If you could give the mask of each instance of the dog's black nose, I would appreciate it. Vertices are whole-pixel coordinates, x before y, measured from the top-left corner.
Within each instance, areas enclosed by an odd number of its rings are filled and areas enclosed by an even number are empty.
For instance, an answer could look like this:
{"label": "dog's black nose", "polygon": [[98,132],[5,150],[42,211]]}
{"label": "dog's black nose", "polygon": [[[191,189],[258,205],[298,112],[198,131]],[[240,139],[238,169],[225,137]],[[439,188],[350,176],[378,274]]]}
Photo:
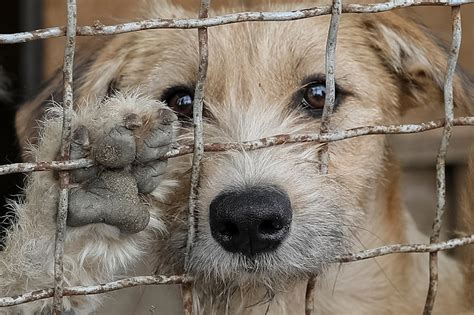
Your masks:
{"label": "dog's black nose", "polygon": [[275,187],[253,187],[240,191],[231,191],[225,192],[217,196],[210,204],[210,224],[211,232],[215,240],[226,250],[232,252],[239,252],[251,257],[256,254],[273,250],[286,238],[289,232],[292,218],[292,210],[290,201],[288,195],[281,190]]}

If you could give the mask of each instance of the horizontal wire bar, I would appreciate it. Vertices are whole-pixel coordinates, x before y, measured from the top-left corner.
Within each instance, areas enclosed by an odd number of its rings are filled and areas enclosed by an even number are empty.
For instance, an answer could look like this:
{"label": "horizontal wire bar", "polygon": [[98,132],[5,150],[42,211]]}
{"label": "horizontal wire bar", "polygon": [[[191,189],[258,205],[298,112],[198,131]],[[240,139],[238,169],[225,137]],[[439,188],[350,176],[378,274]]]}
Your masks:
{"label": "horizontal wire bar", "polygon": [[424,244],[398,244],[388,245],[372,249],[365,250],[357,253],[344,255],[337,257],[335,261],[344,263],[358,261],[382,256],[391,254],[402,253],[430,253],[452,249],[463,246],[474,244],[474,234],[466,237],[450,239],[451,240],[436,243]]}
{"label": "horizontal wire bar", "polygon": [[[244,12],[211,17],[210,18],[172,19],[152,19],[113,25],[104,25],[98,22],[90,26],[81,26],[76,28],[76,36],[82,36],[109,35],[139,31],[141,30],[175,28],[184,29],[211,27],[235,23],[267,21],[289,21],[302,19],[331,14],[331,5],[327,5],[312,8],[283,12]],[[342,7],[342,13],[370,13],[383,12],[399,8],[418,6],[456,6],[465,4],[474,3],[474,0],[438,0],[434,1],[418,0],[405,0],[403,1],[388,2],[373,4],[344,4]],[[43,39],[66,36],[66,27],[62,26],[35,30],[28,32],[23,32],[8,34],[0,34],[0,44],[11,44]]]}
{"label": "horizontal wire bar", "polygon": [[[452,239],[442,242],[430,244],[398,244],[388,245],[366,250],[351,254],[342,255],[336,258],[335,262],[345,263],[359,261],[391,254],[412,253],[427,253],[447,250],[471,244],[474,244],[474,235]],[[195,279],[185,275],[183,276],[142,276],[129,278],[98,285],[88,286],[83,286],[65,287],[63,294],[65,296],[98,294],[141,285],[161,285],[190,283]],[[52,287],[48,289],[38,290],[15,296],[0,298],[0,307],[7,307],[52,297],[54,291]]]}
{"label": "horizontal wire bar", "polygon": [[[293,135],[285,134],[239,143],[210,143],[204,144],[204,152],[219,152],[231,150],[252,150],[265,148],[279,145],[310,142],[323,143],[338,141],[364,136],[373,135],[396,134],[408,134],[424,132],[444,127],[445,120],[437,120],[416,124],[384,125],[360,127],[339,131],[331,132],[324,134],[299,134]],[[29,163],[19,163],[3,165],[0,166],[0,175],[15,173],[54,170],[70,170],[90,167],[95,165],[94,160],[84,158],[80,159],[67,161],[44,161]],[[173,158],[193,153],[195,147],[183,145],[171,150],[159,159],[166,159]],[[453,122],[453,126],[474,126],[474,117],[467,116],[463,117],[454,118]]]}
{"label": "horizontal wire bar", "polygon": [[[63,296],[84,295],[90,295],[104,293],[126,288],[142,285],[159,285],[180,284],[192,282],[193,278],[185,276],[162,276],[159,275],[155,276],[139,276],[115,281],[104,284],[89,286],[85,286],[65,287],[63,290]],[[29,292],[21,295],[0,298],[0,307],[5,307],[17,305],[52,297],[54,294],[54,289],[52,288]]]}
{"label": "horizontal wire bar", "polygon": [[17,163],[4,165],[0,166],[0,175],[4,175],[14,173],[25,173],[37,171],[58,170],[72,170],[81,168],[85,168],[89,167],[94,166],[94,161],[90,159],[76,159],[78,160],[58,161],[51,161],[49,162],[45,161],[25,163]]}

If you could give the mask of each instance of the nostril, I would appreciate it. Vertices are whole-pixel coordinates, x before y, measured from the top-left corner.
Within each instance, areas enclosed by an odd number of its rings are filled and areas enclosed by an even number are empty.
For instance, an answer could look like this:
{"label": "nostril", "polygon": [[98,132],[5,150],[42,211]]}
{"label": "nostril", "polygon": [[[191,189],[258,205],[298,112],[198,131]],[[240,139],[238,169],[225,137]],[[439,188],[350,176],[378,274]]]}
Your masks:
{"label": "nostril", "polygon": [[226,191],[220,194],[213,199],[209,206],[209,225],[212,236],[225,250],[235,253],[241,253],[248,256],[252,256],[260,253],[272,251],[276,249],[290,233],[290,229],[292,220],[292,209],[290,200],[287,194],[283,191],[274,186],[268,187],[261,187],[257,186],[242,190],[230,191]]}
{"label": "nostril", "polygon": [[264,220],[259,226],[258,228],[258,232],[261,234],[270,234],[268,235],[274,234],[278,232],[283,228],[283,224],[280,222],[273,220]]}
{"label": "nostril", "polygon": [[234,237],[238,236],[239,232],[237,225],[231,222],[224,222],[219,229],[219,231],[218,232],[224,237],[229,240],[233,238]]}

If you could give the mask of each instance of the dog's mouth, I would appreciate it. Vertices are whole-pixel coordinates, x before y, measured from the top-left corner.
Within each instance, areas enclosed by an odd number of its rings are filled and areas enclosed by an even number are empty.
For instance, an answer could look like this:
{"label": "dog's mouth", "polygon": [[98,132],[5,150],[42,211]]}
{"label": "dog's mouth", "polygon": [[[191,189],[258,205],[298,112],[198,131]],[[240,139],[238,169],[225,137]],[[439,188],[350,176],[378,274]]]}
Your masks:
{"label": "dog's mouth", "polygon": [[[262,285],[274,288],[285,288],[289,282],[303,280],[315,275],[323,273],[325,269],[339,255],[346,251],[344,237],[344,228],[340,217],[345,211],[331,198],[322,198],[318,196],[313,200],[307,199],[311,205],[304,204],[307,208],[294,208],[289,196],[283,189],[275,186],[267,185],[224,190],[210,201],[206,213],[209,220],[200,220],[188,266],[191,274],[201,281],[221,286]],[[298,206],[303,203],[299,200],[293,203]]]}
{"label": "dog's mouth", "polygon": [[317,274],[321,274],[333,262],[335,257],[343,252],[343,246],[340,241],[324,242],[316,237],[305,239],[290,235],[274,249],[259,253],[231,252],[226,250],[208,235],[198,237],[189,260],[190,274],[204,283],[218,284],[222,286],[249,285],[257,286],[263,284],[268,287],[285,289],[290,282],[298,280],[304,280]]}
{"label": "dog's mouth", "polygon": [[241,253],[230,253],[219,248],[212,255],[217,257],[211,259],[209,255],[202,255],[203,251],[198,252],[194,252],[192,259],[190,273],[199,282],[204,284],[221,288],[242,287],[266,287],[276,291],[285,290],[296,281],[305,280],[319,273],[324,270],[324,264],[312,263],[310,265],[302,259],[293,257],[290,261],[281,250],[249,256]]}

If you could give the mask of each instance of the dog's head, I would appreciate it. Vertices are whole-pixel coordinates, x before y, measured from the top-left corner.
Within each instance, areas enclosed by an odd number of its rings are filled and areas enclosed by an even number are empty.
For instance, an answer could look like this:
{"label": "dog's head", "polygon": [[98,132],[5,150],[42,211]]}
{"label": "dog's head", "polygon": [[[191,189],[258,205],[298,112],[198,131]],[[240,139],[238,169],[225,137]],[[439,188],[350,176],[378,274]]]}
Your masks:
{"label": "dog's head", "polygon": [[[322,146],[314,143],[285,145],[252,151],[233,151],[205,155],[202,166],[196,221],[196,236],[189,260],[191,272],[206,283],[231,284],[263,283],[272,288],[282,287],[291,280],[323,273],[327,265],[334,262],[338,255],[348,252],[357,239],[358,230],[379,228],[394,231],[402,225],[402,219],[393,201],[385,198],[391,178],[386,177],[388,156],[385,136],[371,136],[335,142],[328,145],[330,159],[328,175],[321,175],[319,155]],[[325,51],[329,17],[325,16],[290,22],[258,22],[227,25],[209,29],[209,66],[205,89],[204,138],[206,142],[240,142],[281,134],[318,133],[325,96]],[[444,76],[448,54],[420,27],[391,13],[373,15],[342,15],[338,36],[336,59],[336,106],[330,125],[332,130],[343,130],[361,126],[395,123],[408,108],[427,106],[441,106]],[[189,143],[194,138],[190,119],[198,65],[197,30],[154,30],[118,36],[109,42],[91,65],[80,91],[102,96],[114,90],[135,87],[167,103],[181,117],[182,125],[179,141]],[[170,272],[177,272],[182,268],[187,230],[186,222],[191,158],[187,156],[169,160],[169,177],[158,193],[169,229],[169,235],[159,243],[158,258],[163,266],[171,267]],[[466,110],[467,99],[472,96],[472,84],[459,72],[454,79],[455,103],[459,110]],[[152,17],[193,17],[195,13],[161,4],[156,6]],[[295,4],[268,8],[264,10],[295,10]]]}

